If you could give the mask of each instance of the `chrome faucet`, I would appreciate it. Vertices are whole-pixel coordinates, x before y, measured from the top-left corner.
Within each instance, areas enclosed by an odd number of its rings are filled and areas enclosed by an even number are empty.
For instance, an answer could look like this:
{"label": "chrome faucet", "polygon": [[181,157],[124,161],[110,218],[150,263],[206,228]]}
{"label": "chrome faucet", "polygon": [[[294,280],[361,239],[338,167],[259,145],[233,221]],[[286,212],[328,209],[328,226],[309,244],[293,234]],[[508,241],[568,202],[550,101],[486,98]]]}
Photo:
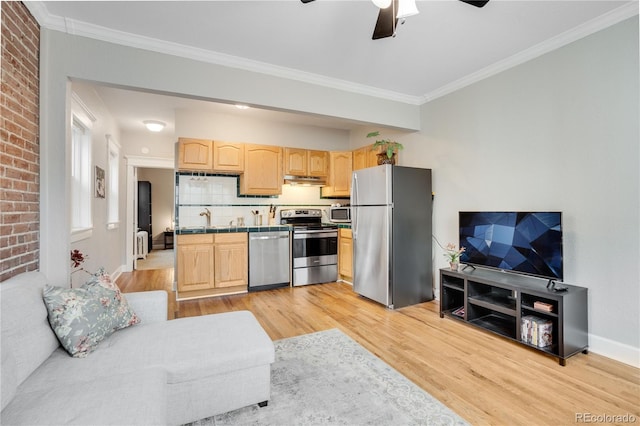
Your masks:
{"label": "chrome faucet", "polygon": [[199,213],[200,216],[206,216],[206,226],[209,227],[211,226],[211,213],[209,209],[205,207],[205,211]]}

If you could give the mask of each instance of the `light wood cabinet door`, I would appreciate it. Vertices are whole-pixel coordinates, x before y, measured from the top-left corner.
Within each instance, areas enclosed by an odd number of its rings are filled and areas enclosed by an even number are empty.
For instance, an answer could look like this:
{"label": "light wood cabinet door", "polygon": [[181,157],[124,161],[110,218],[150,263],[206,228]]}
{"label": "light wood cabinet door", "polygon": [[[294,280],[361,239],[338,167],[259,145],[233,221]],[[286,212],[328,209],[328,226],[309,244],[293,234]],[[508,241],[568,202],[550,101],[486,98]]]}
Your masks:
{"label": "light wood cabinet door", "polygon": [[248,245],[246,233],[235,233],[231,234],[217,234],[215,246],[215,288],[221,288],[248,285]]}
{"label": "light wood cabinet door", "polygon": [[344,278],[353,278],[353,248],[352,233],[351,229],[341,228],[339,231],[338,266],[339,274]]}
{"label": "light wood cabinet door", "polygon": [[367,145],[353,151],[353,171],[358,170],[366,168],[371,167],[377,166],[377,155],[378,151],[372,150],[371,145]]}
{"label": "light wood cabinet door", "polygon": [[213,164],[213,144],[211,140],[206,140],[183,138],[179,138],[178,145],[178,159],[177,168],[180,170],[184,170],[211,171]]}
{"label": "light wood cabinet door", "polygon": [[308,176],[308,152],[306,149],[288,148],[284,148],[284,175],[304,176]]}
{"label": "light wood cabinet door", "polygon": [[281,195],[283,182],[282,148],[273,146],[245,144],[245,170],[240,179],[240,193],[247,195]]}
{"label": "light wood cabinet door", "polygon": [[322,187],[322,195],[326,197],[346,197],[350,196],[350,189],[352,169],[352,152],[348,151],[332,151],[330,153],[328,186]]}
{"label": "light wood cabinet door", "polygon": [[363,146],[363,148],[360,148],[353,151],[352,166],[353,171],[363,169],[367,167],[367,160],[366,153]]}
{"label": "light wood cabinet door", "polygon": [[240,143],[233,143],[218,141],[213,141],[213,166],[212,168],[214,172],[227,172],[241,174],[244,170],[244,144]]}
{"label": "light wood cabinet door", "polygon": [[325,151],[311,150],[293,148],[284,148],[284,175],[322,177],[326,178],[328,174],[329,156],[329,152]]}
{"label": "light wood cabinet door", "polygon": [[323,177],[327,177],[328,173],[329,161],[329,152],[323,151],[311,150],[307,151],[308,163],[308,172],[309,176]]}
{"label": "light wood cabinet door", "polygon": [[212,235],[180,235],[177,239],[177,245],[178,291],[185,292],[185,291],[204,290],[210,289],[214,287],[214,248]]}

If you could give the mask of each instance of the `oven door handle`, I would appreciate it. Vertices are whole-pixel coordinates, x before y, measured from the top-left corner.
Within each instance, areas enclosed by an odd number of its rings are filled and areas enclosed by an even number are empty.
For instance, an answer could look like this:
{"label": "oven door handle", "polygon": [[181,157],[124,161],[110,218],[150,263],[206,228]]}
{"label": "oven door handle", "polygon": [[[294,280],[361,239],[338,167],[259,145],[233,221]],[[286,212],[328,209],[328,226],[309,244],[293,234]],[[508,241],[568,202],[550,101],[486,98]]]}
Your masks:
{"label": "oven door handle", "polygon": [[296,239],[324,238],[336,237],[336,239],[338,235],[337,231],[328,231],[330,232],[324,231],[319,232],[317,231],[297,231],[293,233],[293,238]]}

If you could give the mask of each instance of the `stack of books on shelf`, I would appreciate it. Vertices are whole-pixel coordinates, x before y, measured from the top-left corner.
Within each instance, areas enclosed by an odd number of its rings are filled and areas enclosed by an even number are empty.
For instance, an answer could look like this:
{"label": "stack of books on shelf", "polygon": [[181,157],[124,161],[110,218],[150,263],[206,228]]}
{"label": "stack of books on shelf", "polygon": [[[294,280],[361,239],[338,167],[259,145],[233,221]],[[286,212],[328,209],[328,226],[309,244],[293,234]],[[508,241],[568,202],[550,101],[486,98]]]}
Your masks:
{"label": "stack of books on shelf", "polygon": [[532,315],[528,315],[521,318],[521,340],[526,343],[540,347],[546,347],[552,345],[553,339],[553,325],[552,321],[548,319],[543,319]]}
{"label": "stack of books on shelf", "polygon": [[452,314],[459,317],[464,318],[465,312],[464,307],[460,307],[452,311]]}
{"label": "stack of books on shelf", "polygon": [[543,302],[539,301],[535,301],[533,306],[534,308],[535,309],[547,312],[553,312],[553,305]]}

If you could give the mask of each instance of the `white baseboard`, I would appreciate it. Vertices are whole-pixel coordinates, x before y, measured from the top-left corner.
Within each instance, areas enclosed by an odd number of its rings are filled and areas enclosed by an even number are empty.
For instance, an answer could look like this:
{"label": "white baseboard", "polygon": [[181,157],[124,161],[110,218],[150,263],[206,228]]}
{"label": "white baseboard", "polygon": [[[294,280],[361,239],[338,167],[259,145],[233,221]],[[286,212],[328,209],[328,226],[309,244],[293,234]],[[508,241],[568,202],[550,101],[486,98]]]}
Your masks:
{"label": "white baseboard", "polygon": [[113,282],[115,282],[121,274],[123,271],[124,265],[121,265],[117,267],[116,270],[111,273],[110,276]]}
{"label": "white baseboard", "polygon": [[640,369],[640,348],[635,347],[618,342],[602,337],[591,334],[589,336],[589,351],[629,365]]}

